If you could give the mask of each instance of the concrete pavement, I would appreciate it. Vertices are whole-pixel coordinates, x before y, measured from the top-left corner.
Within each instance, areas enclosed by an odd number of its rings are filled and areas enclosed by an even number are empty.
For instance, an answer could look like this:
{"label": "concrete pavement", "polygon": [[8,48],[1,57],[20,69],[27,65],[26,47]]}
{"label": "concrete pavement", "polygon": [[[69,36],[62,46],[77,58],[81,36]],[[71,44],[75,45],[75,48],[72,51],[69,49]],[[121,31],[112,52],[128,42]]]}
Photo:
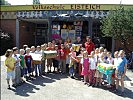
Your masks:
{"label": "concrete pavement", "polygon": [[2,57],[1,60],[1,100],[25,100],[23,99],[30,100],[133,100],[133,87],[131,84],[133,80],[133,74],[129,69],[127,72],[127,76],[125,79],[125,96],[123,97],[119,96],[108,89],[104,87],[100,88],[97,88],[89,87],[83,84],[83,82],[77,79],[78,80],[71,79],[66,75],[55,74],[51,73],[52,74],[47,74],[46,76],[34,78],[34,80],[33,81],[29,81],[20,86],[15,89],[16,88],[12,88],[12,90],[8,90],[7,88],[6,77],[6,69],[3,65],[4,57]]}

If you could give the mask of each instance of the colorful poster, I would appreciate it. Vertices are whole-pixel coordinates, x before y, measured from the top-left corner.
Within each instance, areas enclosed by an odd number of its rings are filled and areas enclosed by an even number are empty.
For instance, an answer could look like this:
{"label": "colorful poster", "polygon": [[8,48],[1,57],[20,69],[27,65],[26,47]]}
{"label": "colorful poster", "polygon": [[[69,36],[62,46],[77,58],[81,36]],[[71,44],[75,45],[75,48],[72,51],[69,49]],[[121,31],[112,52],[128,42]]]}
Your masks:
{"label": "colorful poster", "polygon": [[75,40],[75,30],[69,30],[68,36],[72,41],[73,43]]}
{"label": "colorful poster", "polygon": [[59,23],[53,23],[52,28],[52,37],[53,39],[57,39],[60,38],[60,27]]}
{"label": "colorful poster", "polygon": [[68,30],[66,29],[61,29],[61,37],[62,39],[66,39],[68,36]]}

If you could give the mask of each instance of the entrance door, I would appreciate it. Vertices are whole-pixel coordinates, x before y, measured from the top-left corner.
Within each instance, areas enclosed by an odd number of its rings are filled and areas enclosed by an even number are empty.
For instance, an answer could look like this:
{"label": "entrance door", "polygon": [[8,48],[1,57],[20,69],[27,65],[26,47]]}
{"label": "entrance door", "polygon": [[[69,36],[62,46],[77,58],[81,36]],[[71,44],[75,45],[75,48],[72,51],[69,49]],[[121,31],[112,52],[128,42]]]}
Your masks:
{"label": "entrance door", "polygon": [[92,26],[93,33],[92,38],[93,36],[93,42],[95,43],[96,47],[96,48],[101,46],[105,48],[110,51],[111,51],[112,47],[112,38],[110,37],[103,37],[100,27],[102,25],[99,20],[96,20],[96,18],[93,22],[93,28]]}
{"label": "entrance door", "polygon": [[46,43],[48,40],[48,23],[44,23],[46,24],[36,24],[36,30],[35,41],[35,45],[40,45]]}

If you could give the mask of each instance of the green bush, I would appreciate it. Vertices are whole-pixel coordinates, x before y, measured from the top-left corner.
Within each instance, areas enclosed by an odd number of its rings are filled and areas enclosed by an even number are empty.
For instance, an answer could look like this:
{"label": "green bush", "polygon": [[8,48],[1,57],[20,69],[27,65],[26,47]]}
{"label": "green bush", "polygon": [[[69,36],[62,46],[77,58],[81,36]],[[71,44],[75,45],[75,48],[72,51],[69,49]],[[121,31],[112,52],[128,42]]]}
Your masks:
{"label": "green bush", "polygon": [[4,31],[0,30],[1,42],[1,48],[0,55],[6,54],[5,53],[7,49],[11,49],[13,45],[13,39],[12,34],[3,32]]}

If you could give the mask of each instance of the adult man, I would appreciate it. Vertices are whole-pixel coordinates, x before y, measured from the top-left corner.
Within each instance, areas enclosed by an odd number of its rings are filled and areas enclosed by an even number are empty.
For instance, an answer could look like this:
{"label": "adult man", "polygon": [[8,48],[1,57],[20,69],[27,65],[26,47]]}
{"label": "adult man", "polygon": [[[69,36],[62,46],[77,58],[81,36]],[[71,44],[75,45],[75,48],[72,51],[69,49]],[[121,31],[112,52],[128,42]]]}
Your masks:
{"label": "adult man", "polygon": [[84,44],[87,51],[90,56],[91,51],[95,50],[95,46],[93,42],[91,41],[91,37],[90,36],[86,36],[86,40],[85,44]]}
{"label": "adult man", "polygon": [[[81,38],[78,36],[76,42],[73,44],[79,44],[81,48],[82,46]],[[79,51],[76,51],[76,55],[77,57],[80,53],[80,48]]]}
{"label": "adult man", "polygon": [[[82,46],[82,42],[80,37],[78,36],[75,43],[73,44],[78,44],[80,47],[78,51],[76,51],[76,55],[77,57],[80,53],[80,49]],[[79,75],[80,77],[81,73],[81,69],[82,71],[80,64],[78,62],[74,64],[76,64],[76,71]]]}

